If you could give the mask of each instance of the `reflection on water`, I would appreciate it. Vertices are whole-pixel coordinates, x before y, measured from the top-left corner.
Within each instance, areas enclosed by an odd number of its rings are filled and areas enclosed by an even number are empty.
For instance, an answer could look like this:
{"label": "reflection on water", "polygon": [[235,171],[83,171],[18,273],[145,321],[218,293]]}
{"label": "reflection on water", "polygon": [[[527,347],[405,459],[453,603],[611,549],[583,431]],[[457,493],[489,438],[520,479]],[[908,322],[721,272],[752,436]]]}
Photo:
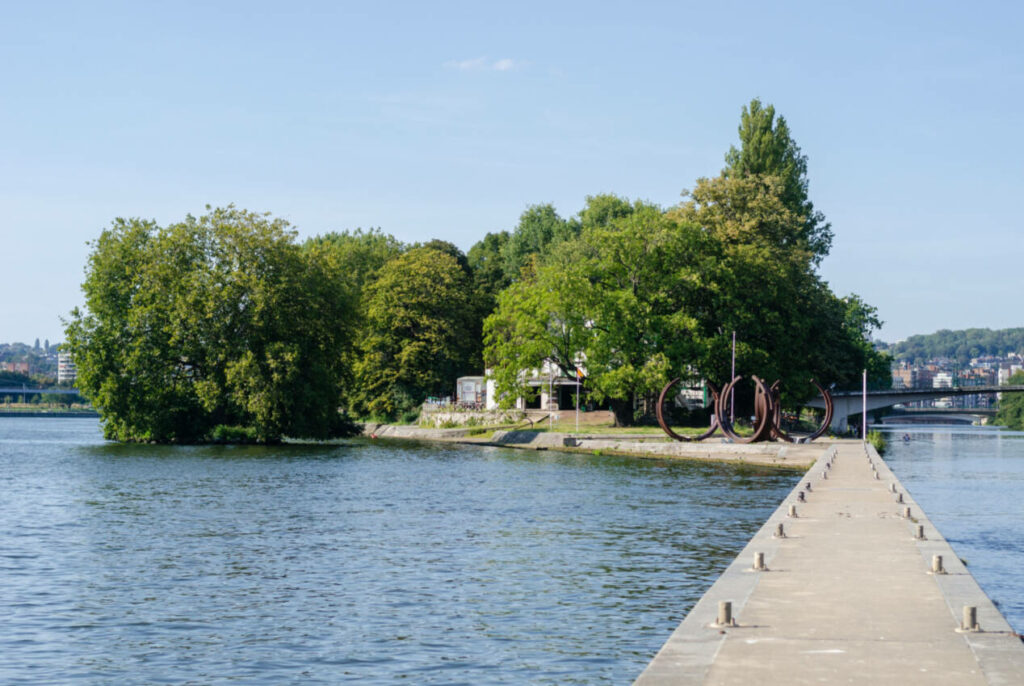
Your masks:
{"label": "reflection on water", "polygon": [[886,432],[889,443],[886,461],[968,566],[982,588],[997,605],[1017,632],[1024,631],[1024,575],[1019,571],[1024,562],[1024,510],[1020,494],[1024,488],[1024,433],[977,427],[892,425],[878,428]]}
{"label": "reflection on water", "polygon": [[119,446],[102,442],[95,419],[0,419],[0,513],[0,683],[222,683],[393,682],[403,678],[413,683],[621,683],[635,677],[685,614],[797,481],[797,474],[776,471],[487,448],[360,442],[338,446],[220,447]]}

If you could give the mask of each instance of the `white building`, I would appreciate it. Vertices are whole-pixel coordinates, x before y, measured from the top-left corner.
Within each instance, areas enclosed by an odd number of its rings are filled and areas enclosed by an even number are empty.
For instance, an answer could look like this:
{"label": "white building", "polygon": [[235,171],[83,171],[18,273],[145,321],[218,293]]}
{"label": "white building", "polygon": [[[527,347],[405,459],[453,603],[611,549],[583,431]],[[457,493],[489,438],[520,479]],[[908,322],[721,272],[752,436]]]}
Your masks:
{"label": "white building", "polygon": [[72,360],[70,353],[64,352],[59,352],[58,356],[57,377],[58,383],[72,383],[76,380],[77,372],[76,366]]}

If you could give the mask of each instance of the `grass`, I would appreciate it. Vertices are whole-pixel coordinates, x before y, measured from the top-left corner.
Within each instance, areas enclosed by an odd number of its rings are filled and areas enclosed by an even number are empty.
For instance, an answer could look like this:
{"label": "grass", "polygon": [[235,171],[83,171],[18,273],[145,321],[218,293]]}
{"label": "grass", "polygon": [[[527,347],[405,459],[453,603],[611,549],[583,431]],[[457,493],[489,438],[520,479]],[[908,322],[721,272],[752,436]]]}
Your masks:
{"label": "grass", "polygon": [[[517,429],[576,434],[620,436],[657,436],[669,439],[658,425],[648,425],[628,427],[616,427],[610,424],[580,424],[578,432],[574,419],[558,420],[553,425],[547,420],[537,422],[531,430],[529,425],[516,427]],[[689,436],[696,436],[705,432],[707,427],[671,427],[677,434]],[[749,435],[750,431],[742,428],[737,428],[737,432],[741,435]],[[721,435],[720,431],[717,435]]]}

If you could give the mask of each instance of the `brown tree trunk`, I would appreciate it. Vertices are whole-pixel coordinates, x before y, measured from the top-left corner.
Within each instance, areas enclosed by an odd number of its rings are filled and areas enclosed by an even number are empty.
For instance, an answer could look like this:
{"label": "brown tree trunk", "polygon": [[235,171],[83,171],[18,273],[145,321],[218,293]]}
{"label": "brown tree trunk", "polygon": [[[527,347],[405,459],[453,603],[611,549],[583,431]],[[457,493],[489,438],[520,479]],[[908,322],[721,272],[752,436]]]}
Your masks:
{"label": "brown tree trunk", "polygon": [[628,427],[634,425],[634,411],[632,397],[623,400],[617,399],[613,399],[609,401],[610,408],[614,417],[614,425],[617,427]]}

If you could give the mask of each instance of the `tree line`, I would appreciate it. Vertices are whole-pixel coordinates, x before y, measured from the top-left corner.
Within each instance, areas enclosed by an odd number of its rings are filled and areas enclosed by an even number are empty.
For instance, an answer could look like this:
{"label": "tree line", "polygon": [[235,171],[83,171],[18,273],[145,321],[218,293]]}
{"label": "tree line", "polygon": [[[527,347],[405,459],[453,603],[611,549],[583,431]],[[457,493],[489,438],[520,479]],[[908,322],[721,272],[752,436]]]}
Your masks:
{"label": "tree line", "polygon": [[1024,328],[1014,328],[995,330],[984,328],[973,328],[962,330],[940,330],[932,334],[911,336],[905,340],[882,348],[890,353],[896,360],[919,364],[938,359],[955,359],[961,364],[967,364],[971,359],[986,356],[1004,357],[1011,353],[1024,354]]}
{"label": "tree line", "polygon": [[610,405],[620,425],[634,422],[634,409],[675,376],[722,381],[728,379],[732,331],[738,332],[737,369],[781,381],[791,402],[810,394],[809,378],[852,385],[865,367],[880,384],[889,379],[888,361],[869,344],[870,331],[880,326],[875,310],[856,296],[837,297],[816,271],[831,245],[832,229],[808,198],[807,161],[774,108],[753,100],[742,112],[739,147],[731,148],[719,176],[699,179],[680,205],[667,208],[610,194],[591,195],[577,214],[564,219],[550,203],[528,207],[512,230],[487,234],[466,253],[444,240],[405,244],[376,229],[329,233],[300,242],[285,220],[228,206],[164,227],[142,219],[117,219],[92,245],[83,286],[86,307],[73,311],[66,323],[67,342],[78,367],[78,386],[101,412],[106,435],[115,440],[203,441],[232,426],[256,441],[275,441],[284,436],[322,438],[354,432],[353,417],[399,418],[411,416],[427,396],[451,394],[456,377],[492,369],[502,404],[532,392],[523,372],[549,362],[570,376],[585,372],[584,387],[594,401]]}

